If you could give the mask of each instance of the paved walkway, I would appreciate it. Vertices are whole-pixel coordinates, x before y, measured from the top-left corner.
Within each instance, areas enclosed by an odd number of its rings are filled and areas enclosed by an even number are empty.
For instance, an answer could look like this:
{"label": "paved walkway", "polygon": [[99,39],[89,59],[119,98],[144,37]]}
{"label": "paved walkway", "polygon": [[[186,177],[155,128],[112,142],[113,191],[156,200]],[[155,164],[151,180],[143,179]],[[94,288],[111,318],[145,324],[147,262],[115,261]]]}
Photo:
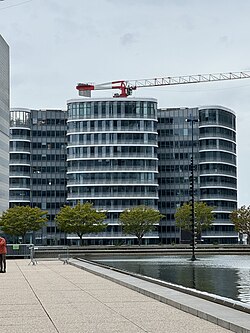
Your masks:
{"label": "paved walkway", "polygon": [[111,333],[115,332],[128,333],[156,332],[161,333],[194,333],[198,332],[213,333],[225,333],[230,331],[217,325],[158,301],[97,275],[70,265],[64,265],[58,261],[39,261],[38,265],[28,265],[29,260],[7,260],[7,274],[0,274],[0,332],[11,333],[81,333],[87,332],[100,333]]}

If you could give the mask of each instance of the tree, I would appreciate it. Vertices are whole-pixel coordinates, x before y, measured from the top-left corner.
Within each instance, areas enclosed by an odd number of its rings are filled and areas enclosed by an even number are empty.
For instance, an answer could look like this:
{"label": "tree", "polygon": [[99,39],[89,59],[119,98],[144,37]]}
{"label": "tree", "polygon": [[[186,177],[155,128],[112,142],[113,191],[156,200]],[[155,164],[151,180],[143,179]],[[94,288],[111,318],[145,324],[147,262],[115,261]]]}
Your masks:
{"label": "tree", "polygon": [[233,223],[234,223],[236,231],[242,234],[247,234],[247,244],[250,244],[250,206],[247,207],[244,205],[238,209],[233,211],[230,215],[230,218]]}
{"label": "tree", "polygon": [[22,242],[24,242],[25,236],[27,232],[32,231],[36,231],[42,228],[42,227],[47,221],[46,215],[48,211],[43,211],[37,207],[33,208],[29,206],[15,206],[8,209],[4,212],[0,218],[0,226],[3,232],[10,235],[15,236],[22,236]]}
{"label": "tree", "polygon": [[135,235],[138,240],[138,244],[141,245],[144,234],[153,230],[155,226],[164,216],[158,211],[152,208],[141,205],[143,206],[138,206],[131,209],[126,209],[121,213],[119,218],[124,232],[128,234]]}
{"label": "tree", "polygon": [[[195,228],[198,235],[201,235],[202,230],[210,228],[214,219],[214,214],[212,213],[213,207],[208,206],[206,203],[202,202],[195,202],[194,206],[195,224]],[[192,230],[192,207],[191,203],[185,203],[185,204],[178,208],[175,214],[175,218],[176,226],[183,229],[191,232]]]}
{"label": "tree", "polygon": [[97,233],[102,231],[106,228],[106,224],[102,222],[106,219],[106,212],[102,211],[98,211],[93,208],[93,204],[88,202],[81,204],[79,201],[76,206],[72,207],[65,205],[56,216],[56,222],[59,228],[63,231],[67,233],[74,233],[78,235],[80,239],[80,245],[83,245],[83,241],[82,239],[84,234],[91,233]]}

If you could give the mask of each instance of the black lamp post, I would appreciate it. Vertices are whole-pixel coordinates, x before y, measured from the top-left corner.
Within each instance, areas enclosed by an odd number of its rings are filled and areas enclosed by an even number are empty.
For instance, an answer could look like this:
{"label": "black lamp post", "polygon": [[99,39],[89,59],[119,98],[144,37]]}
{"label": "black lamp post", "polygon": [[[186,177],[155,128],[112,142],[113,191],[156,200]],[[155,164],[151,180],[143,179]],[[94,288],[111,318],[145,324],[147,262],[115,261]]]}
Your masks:
{"label": "black lamp post", "polygon": [[195,122],[196,124],[199,120],[200,119],[196,119],[191,115],[190,114],[190,118],[186,119],[187,122],[191,122],[191,160],[190,164],[191,174],[190,186],[191,194],[191,212],[192,236],[192,255],[191,260],[194,261],[196,260],[195,253],[195,242],[196,238],[195,231],[195,220],[194,201],[194,165],[193,161],[194,155],[194,151],[193,146],[194,148],[193,131],[193,127]]}

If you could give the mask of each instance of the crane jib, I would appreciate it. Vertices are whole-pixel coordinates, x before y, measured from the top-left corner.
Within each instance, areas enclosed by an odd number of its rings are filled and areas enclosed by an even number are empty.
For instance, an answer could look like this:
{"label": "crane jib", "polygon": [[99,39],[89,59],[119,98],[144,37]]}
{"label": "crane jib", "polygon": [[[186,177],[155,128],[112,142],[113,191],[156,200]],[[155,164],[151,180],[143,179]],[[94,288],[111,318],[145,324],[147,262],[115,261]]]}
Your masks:
{"label": "crane jib", "polygon": [[[242,71],[238,72],[219,73],[209,74],[186,75],[182,76],[170,76],[166,77],[149,79],[131,80],[123,80],[115,81],[94,85],[95,84],[79,83],[76,87],[80,95],[84,95],[90,97],[92,90],[96,90],[119,89],[121,94],[115,94],[114,97],[126,97],[132,94],[132,91],[138,88],[149,87],[163,86],[176,85],[211,82],[220,81],[241,79],[250,78],[250,71]],[[88,94],[83,93],[88,91]]]}

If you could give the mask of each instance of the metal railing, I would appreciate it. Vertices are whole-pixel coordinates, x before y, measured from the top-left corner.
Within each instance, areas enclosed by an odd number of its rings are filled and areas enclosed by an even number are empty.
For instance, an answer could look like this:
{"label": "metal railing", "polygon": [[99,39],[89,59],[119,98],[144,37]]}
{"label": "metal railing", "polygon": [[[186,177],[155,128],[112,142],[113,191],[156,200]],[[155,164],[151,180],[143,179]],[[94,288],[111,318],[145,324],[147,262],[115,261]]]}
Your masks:
{"label": "metal railing", "polygon": [[37,264],[38,259],[39,260],[59,260],[63,262],[63,264],[68,264],[69,262],[69,247],[67,246],[35,246],[32,244],[31,252],[33,252],[32,255],[33,261],[36,262],[32,264]]}
{"label": "metal railing", "polygon": [[30,245],[32,244],[7,244],[7,257],[20,258],[30,258]]}
{"label": "metal railing", "polygon": [[59,246],[47,247],[49,246],[44,247],[42,246],[40,247],[33,244],[7,244],[7,258],[8,258],[30,259],[29,266],[30,264],[35,265],[38,263],[38,260],[61,260],[64,264],[68,264],[69,262],[69,250],[68,246]]}

